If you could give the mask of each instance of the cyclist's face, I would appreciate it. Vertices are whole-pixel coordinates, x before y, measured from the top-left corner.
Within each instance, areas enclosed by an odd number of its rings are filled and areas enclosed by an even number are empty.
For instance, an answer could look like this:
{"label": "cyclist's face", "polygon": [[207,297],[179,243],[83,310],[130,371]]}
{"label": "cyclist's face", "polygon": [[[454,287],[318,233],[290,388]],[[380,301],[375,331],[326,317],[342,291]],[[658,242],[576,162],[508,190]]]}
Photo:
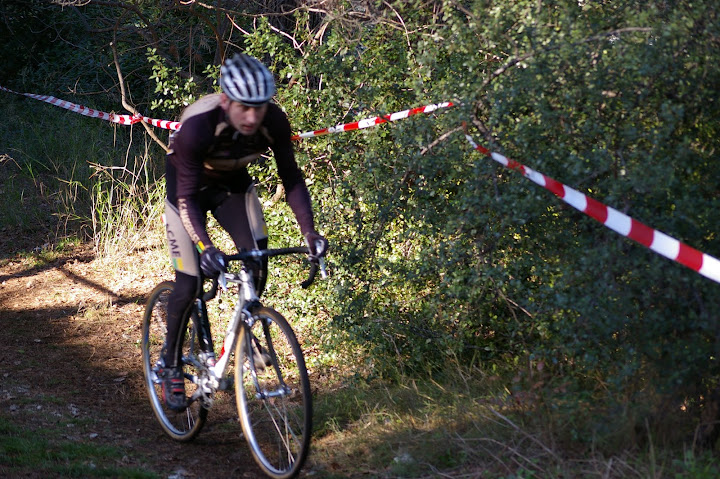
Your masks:
{"label": "cyclist's face", "polygon": [[267,104],[257,107],[252,107],[244,105],[238,102],[232,101],[223,94],[223,101],[220,103],[225,112],[230,125],[244,135],[253,135],[258,129],[263,120],[267,110]]}

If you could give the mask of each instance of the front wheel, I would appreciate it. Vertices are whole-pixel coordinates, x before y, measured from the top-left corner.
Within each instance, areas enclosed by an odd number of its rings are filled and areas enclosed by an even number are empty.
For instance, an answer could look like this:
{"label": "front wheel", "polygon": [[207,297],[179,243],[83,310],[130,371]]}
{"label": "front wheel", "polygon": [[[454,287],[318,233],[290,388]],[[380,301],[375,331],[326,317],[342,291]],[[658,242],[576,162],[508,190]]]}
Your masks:
{"label": "front wheel", "polygon": [[[200,431],[205,423],[208,410],[202,406],[201,401],[192,401],[183,412],[176,412],[165,406],[162,396],[162,387],[159,375],[162,364],[163,352],[167,329],[166,324],[168,299],[174,288],[174,282],[163,282],[153,290],[146,305],[142,329],[142,354],[145,379],[151,405],[158,420],[165,433],[173,439],[179,441],[188,441],[194,438]],[[190,395],[197,387],[192,380],[197,371],[187,359],[194,355],[197,349],[197,337],[194,327],[195,321],[190,320],[184,335],[183,350],[183,370],[185,377],[186,394]]]}
{"label": "front wheel", "polygon": [[278,479],[294,477],[300,470],[308,454],[312,423],[312,400],[309,380],[302,351],[294,333],[285,318],[273,309],[262,307],[254,312],[252,326],[244,325],[237,341],[235,355],[236,359],[235,376],[236,400],[243,431],[256,462],[268,476]]}

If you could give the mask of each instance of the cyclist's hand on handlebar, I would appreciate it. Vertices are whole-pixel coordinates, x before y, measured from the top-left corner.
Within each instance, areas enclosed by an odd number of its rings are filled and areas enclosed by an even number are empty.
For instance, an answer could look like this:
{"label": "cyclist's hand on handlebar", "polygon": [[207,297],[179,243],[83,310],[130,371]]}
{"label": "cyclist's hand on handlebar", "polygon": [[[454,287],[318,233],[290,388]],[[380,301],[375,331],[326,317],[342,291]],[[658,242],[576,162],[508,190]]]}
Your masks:
{"label": "cyclist's hand on handlebar", "polygon": [[225,256],[222,252],[213,246],[210,246],[201,253],[200,264],[201,269],[205,276],[213,279],[217,278],[220,273],[227,271]]}
{"label": "cyclist's hand on handlebar", "polygon": [[304,235],[310,252],[311,256],[315,258],[319,258],[324,257],[328,249],[329,245],[328,240],[313,230]]}

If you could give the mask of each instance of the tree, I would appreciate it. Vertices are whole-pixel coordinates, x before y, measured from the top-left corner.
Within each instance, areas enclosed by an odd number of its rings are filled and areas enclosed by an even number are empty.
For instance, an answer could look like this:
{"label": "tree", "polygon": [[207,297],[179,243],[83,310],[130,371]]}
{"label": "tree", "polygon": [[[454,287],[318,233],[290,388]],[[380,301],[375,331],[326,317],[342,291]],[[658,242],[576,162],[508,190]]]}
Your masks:
{"label": "tree", "polygon": [[[115,42],[136,105],[155,108],[158,114],[176,115],[188,100],[213,89],[219,61],[232,50],[242,50],[264,59],[275,73],[280,86],[277,99],[299,132],[441,101],[452,101],[457,105],[448,111],[359,132],[299,142],[297,149],[319,209],[319,220],[333,244],[334,291],[328,324],[344,343],[364,348],[377,374],[440,368],[449,355],[464,362],[515,368],[517,364],[543,364],[548,390],[558,399],[555,382],[571,383],[562,402],[583,411],[588,396],[608,409],[641,411],[635,416],[588,424],[599,435],[613,436],[669,407],[672,419],[687,422],[678,405],[698,417],[717,382],[718,285],[619,236],[562,204],[554,196],[473,152],[460,132],[463,121],[486,145],[710,254],[718,254],[719,192],[714,168],[718,146],[718,13],[715,5],[683,2],[485,1],[214,2],[87,1],[53,13],[69,32],[82,25],[96,33],[86,52],[106,57],[109,41]],[[268,198],[273,199],[279,184],[262,163],[254,169]],[[280,208],[268,217],[278,236],[291,234],[283,230],[285,210]],[[13,23],[32,22],[12,12]]]}

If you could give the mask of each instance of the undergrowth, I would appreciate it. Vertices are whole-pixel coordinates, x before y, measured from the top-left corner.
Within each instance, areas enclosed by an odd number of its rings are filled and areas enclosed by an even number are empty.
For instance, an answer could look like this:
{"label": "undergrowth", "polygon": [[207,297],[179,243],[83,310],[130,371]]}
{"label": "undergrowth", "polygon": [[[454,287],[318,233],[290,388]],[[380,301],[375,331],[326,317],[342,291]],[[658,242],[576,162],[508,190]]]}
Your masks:
{"label": "undergrowth", "polygon": [[553,415],[542,402],[522,402],[506,388],[506,376],[490,376],[482,367],[470,367],[450,361],[446,370],[431,376],[405,377],[395,381],[362,381],[345,376],[344,380],[320,391],[316,397],[314,454],[311,459],[329,477],[427,478],[432,477],[460,478],[475,477],[503,479],[536,478],[711,478],[720,473],[720,461],[710,452],[702,452],[690,444],[677,448],[656,446],[651,431],[645,431],[644,441],[614,453],[607,453],[596,438],[586,437],[577,448],[566,441],[552,423],[563,419]]}
{"label": "undergrowth", "polygon": [[5,94],[1,114],[10,120],[0,125],[0,224],[4,232],[14,232],[16,244],[23,242],[22,238],[44,236],[46,240],[40,244],[24,245],[20,248],[38,251],[52,249],[69,241],[93,241],[97,254],[108,255],[148,246],[148,238],[156,229],[154,225],[160,221],[164,191],[162,176],[163,154],[159,147],[148,142],[133,141],[140,131],[90,119],[40,103]]}
{"label": "undergrowth", "polygon": [[[708,478],[720,475],[720,464],[711,451],[704,453],[694,444],[692,427],[682,422],[679,406],[672,409],[673,433],[686,435],[685,441],[665,441],[655,425],[667,422],[664,418],[644,417],[638,401],[631,398],[606,406],[600,381],[583,390],[575,390],[558,374],[540,371],[538,363],[526,368],[510,357],[506,364],[466,362],[449,355],[441,368],[435,363],[425,371],[414,371],[386,362],[378,369],[371,344],[345,343],[343,329],[335,327],[334,281],[319,282],[308,292],[297,287],[307,273],[304,265],[280,259],[271,263],[271,273],[264,299],[288,317],[304,347],[315,390],[314,444],[309,466],[318,477],[410,477],[557,478],[580,477],[617,478]],[[134,146],[127,136],[117,143],[113,127],[41,105],[24,103],[22,116],[17,101],[2,103],[3,116],[15,118],[13,129],[0,125],[3,148],[0,152],[0,224],[3,234],[13,233],[13,241],[42,232],[47,241],[22,247],[48,262],[67,245],[90,239],[98,255],[110,261],[124,262],[139,250],[155,252],[131,270],[137,275],[141,269],[169,271],[161,221],[164,193],[160,153],[148,142]],[[22,467],[20,451],[27,451],[27,458],[50,472],[60,457],[80,468],[66,473],[84,476],[101,472],[82,469],[80,457],[103,456],[107,451],[73,449],[72,445],[34,439],[4,424],[2,463],[7,467]],[[266,210],[268,224],[276,234],[270,246],[294,246],[302,241],[286,206],[278,204]],[[210,226],[220,248],[229,251],[233,248],[211,220]],[[226,317],[230,302],[217,302],[210,314]],[[61,122],[71,134],[57,135],[53,126]],[[43,111],[28,122],[26,109]],[[224,325],[217,324],[217,344]],[[332,272],[332,251],[328,261]]]}

